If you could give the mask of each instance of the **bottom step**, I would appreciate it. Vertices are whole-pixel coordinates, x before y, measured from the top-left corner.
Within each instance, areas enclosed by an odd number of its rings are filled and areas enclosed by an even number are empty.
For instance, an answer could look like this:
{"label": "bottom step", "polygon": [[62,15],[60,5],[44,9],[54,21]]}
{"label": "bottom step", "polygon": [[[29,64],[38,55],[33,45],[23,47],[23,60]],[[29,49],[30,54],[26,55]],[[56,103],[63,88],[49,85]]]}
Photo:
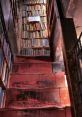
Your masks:
{"label": "bottom step", "polygon": [[43,108],[52,108],[50,107],[61,108],[68,107],[70,106],[70,102],[68,92],[66,88],[52,88],[47,89],[41,89],[35,90],[31,89],[33,90],[29,89],[31,90],[25,89],[22,90],[18,89],[9,89],[6,91],[6,95],[5,106],[7,108],[16,109],[20,110],[19,109],[23,110],[21,109],[35,109],[40,108],[38,109]]}
{"label": "bottom step", "polygon": [[53,109],[55,108],[49,109],[43,109],[35,110],[37,109],[33,110],[24,110],[20,111],[12,110],[6,110],[0,111],[0,117],[72,117],[71,113],[71,109],[69,106],[68,108],[60,109]]}

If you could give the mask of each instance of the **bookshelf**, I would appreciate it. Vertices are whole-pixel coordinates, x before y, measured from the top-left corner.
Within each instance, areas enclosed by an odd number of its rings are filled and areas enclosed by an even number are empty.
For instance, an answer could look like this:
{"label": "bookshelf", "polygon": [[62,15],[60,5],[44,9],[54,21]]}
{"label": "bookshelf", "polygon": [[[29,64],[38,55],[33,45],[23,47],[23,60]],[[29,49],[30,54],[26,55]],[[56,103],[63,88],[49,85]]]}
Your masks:
{"label": "bookshelf", "polygon": [[10,45],[7,40],[4,32],[3,26],[3,22],[0,16],[0,86],[4,88],[7,86],[7,83],[10,71],[11,71],[12,59],[12,53],[10,47]]}
{"label": "bookshelf", "polygon": [[4,107],[3,106],[3,103],[4,91],[3,92],[2,87],[0,87],[0,108]]}
{"label": "bookshelf", "polygon": [[21,12],[22,16],[22,26],[20,46],[21,50],[20,48],[20,53],[21,55],[32,56],[50,56],[50,50],[49,43],[48,34],[47,21],[46,12],[47,14],[46,7],[46,0],[27,0],[29,1],[24,0],[22,4],[22,8]]}

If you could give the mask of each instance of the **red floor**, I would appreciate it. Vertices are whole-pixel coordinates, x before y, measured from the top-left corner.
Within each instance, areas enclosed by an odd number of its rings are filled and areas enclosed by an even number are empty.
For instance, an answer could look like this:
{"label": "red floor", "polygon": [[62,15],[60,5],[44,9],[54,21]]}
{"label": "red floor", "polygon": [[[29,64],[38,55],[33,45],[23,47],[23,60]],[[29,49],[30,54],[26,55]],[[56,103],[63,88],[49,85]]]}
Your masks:
{"label": "red floor", "polygon": [[[63,72],[55,73],[57,74],[52,73],[52,65],[49,59],[49,62],[44,60],[33,59],[29,58],[29,59],[22,57],[24,58],[18,58],[20,57],[16,58],[13,68],[13,71],[10,78],[9,84],[9,88],[6,92],[6,94],[5,107],[11,109],[15,109],[18,111],[12,111],[12,113],[14,113],[12,117],[21,117],[25,116],[30,117],[67,117],[71,117],[71,110],[70,101],[69,97],[68,88],[65,83],[64,73]],[[11,113],[7,111],[7,115],[10,116],[11,114]],[[2,113],[2,117],[5,117],[3,111]],[[28,110],[29,109],[35,109],[35,111],[31,110],[28,111]],[[27,111],[24,112],[23,111],[25,108]],[[21,109],[21,111],[18,110]],[[45,109],[42,109],[43,108]],[[38,110],[39,109],[41,110]]]}

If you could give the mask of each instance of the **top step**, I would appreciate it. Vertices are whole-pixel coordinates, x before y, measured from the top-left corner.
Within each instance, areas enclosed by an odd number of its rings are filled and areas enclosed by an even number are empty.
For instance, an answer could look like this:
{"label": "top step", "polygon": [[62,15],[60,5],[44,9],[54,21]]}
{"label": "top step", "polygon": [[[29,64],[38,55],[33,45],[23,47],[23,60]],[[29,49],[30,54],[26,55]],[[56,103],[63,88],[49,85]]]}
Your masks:
{"label": "top step", "polygon": [[14,62],[15,63],[40,63],[51,62],[52,61],[50,57],[28,57],[20,56],[16,56]]}

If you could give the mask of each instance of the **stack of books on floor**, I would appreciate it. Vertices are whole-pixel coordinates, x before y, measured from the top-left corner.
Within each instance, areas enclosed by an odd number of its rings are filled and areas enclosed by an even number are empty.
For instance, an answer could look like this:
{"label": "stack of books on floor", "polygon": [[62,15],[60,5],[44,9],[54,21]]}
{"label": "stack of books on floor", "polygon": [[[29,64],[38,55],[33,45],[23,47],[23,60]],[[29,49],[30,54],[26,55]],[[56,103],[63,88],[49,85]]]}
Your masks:
{"label": "stack of books on floor", "polygon": [[50,56],[50,49],[49,45],[48,32],[47,24],[46,11],[46,0],[27,0],[29,1],[24,0],[22,6],[22,29],[21,40],[20,47],[21,45],[20,53],[21,55],[32,56]]}

